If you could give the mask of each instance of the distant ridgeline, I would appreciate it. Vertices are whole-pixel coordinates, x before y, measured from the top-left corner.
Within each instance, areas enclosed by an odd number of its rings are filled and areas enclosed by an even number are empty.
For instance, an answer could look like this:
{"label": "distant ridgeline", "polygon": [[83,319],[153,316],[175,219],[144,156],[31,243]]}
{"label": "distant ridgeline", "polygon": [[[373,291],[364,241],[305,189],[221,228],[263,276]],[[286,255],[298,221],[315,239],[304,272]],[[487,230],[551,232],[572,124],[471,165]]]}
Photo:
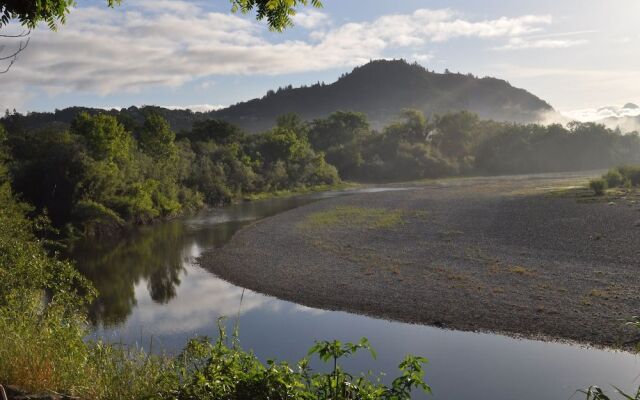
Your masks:
{"label": "distant ridgeline", "polygon": [[294,113],[307,120],[325,117],[336,111],[345,110],[365,113],[374,129],[380,129],[392,122],[404,108],[418,109],[427,116],[465,110],[478,114],[481,118],[524,123],[539,121],[542,115],[553,110],[549,104],[525,90],[513,87],[506,81],[490,77],[478,78],[468,74],[431,72],[417,64],[410,64],[403,60],[376,60],[357,68],[331,84],[318,83],[314,85],[295,88],[291,86],[268,92],[264,97],[239,103],[224,109],[208,112],[194,112],[187,110],[173,110],[152,106],[140,108],[132,107],[119,111],[73,107],[51,113],[31,113],[27,128],[33,128],[49,122],[69,123],[80,110],[92,114],[105,112],[123,114],[139,123],[143,120],[144,111],[154,111],[166,118],[174,131],[189,130],[194,122],[214,118],[223,119],[253,133],[269,129],[275,125],[277,117],[286,113]]}
{"label": "distant ridgeline", "polygon": [[392,122],[403,109],[410,108],[418,110],[428,116],[464,110],[476,113],[483,118],[515,122],[537,122],[544,113],[554,111],[549,104],[525,90],[513,87],[506,81],[490,77],[478,78],[468,74],[431,72],[417,64],[410,64],[403,60],[377,60],[356,68],[333,83],[296,88],[289,87],[270,92],[262,98],[240,103],[213,113],[216,117],[230,121],[250,131],[260,131],[273,126],[277,117],[284,111],[296,113],[306,120],[324,117],[337,110],[347,110],[365,113],[374,128],[379,129]]}

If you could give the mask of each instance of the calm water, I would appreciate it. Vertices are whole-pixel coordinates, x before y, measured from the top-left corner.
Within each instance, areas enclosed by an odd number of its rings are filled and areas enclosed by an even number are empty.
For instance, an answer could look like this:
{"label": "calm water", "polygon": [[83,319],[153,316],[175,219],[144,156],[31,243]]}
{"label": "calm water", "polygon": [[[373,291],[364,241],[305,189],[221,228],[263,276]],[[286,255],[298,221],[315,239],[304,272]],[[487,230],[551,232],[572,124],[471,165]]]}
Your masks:
{"label": "calm water", "polygon": [[[345,313],[312,309],[245,290],[240,312],[240,339],[244,349],[253,349],[261,359],[276,358],[296,361],[305,355],[313,340],[336,339],[356,342],[361,336],[367,336],[379,353],[376,361],[363,354],[343,364],[352,371],[385,371],[392,377],[399,362],[407,352],[429,357],[427,380],[434,390],[434,399],[488,399],[497,400],[570,399],[577,389],[596,383],[605,387],[613,385],[629,389],[639,384],[640,365],[636,356],[628,353],[606,351],[564,344],[515,339],[499,335],[447,331],[436,328],[387,321]],[[147,347],[153,336],[153,349],[177,352],[186,341],[195,335],[216,336],[216,319],[221,316],[235,317],[238,313],[243,289],[226,282],[197,266],[197,259],[203,252],[224,245],[239,228],[253,221],[324,198],[346,194],[335,192],[241,204],[141,229],[116,242],[80,243],[73,252],[82,271],[94,282],[102,295],[91,309],[91,317],[96,325],[94,336]],[[583,398],[578,393],[573,399]]]}

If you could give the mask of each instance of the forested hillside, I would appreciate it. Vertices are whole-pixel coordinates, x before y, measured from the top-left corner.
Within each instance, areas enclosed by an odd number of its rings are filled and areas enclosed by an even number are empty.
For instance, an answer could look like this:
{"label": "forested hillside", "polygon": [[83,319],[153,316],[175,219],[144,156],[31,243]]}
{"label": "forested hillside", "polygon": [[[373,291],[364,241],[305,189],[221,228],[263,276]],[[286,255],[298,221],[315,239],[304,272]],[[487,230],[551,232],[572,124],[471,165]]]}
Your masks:
{"label": "forested hillside", "polygon": [[110,111],[80,107],[73,107],[49,113],[43,112],[30,113],[28,118],[11,121],[25,129],[31,129],[55,122],[62,125],[71,123],[80,110],[92,114],[105,113],[116,115],[139,124],[143,123],[145,115],[150,112],[162,115],[176,132],[189,131],[194,122],[217,118],[237,125],[251,133],[265,131],[275,125],[277,117],[286,113],[297,113],[303,120],[310,121],[317,118],[323,118],[336,111],[347,110],[364,113],[374,128],[381,129],[392,122],[403,109],[410,108],[418,110],[429,116],[459,111],[471,111],[484,118],[514,122],[537,122],[542,114],[553,111],[549,104],[523,89],[514,88],[506,81],[490,77],[478,78],[469,74],[432,72],[417,64],[410,64],[402,60],[377,60],[357,68],[330,84],[319,83],[298,88],[288,87],[270,91],[263,97],[236,104],[225,109],[209,112],[193,112],[189,110],[173,110],[155,106],[133,107]]}
{"label": "forested hillside", "polygon": [[267,93],[264,97],[241,103],[215,112],[215,116],[237,124],[251,131],[264,130],[273,124],[277,116],[285,112],[297,113],[305,120],[323,117],[340,110],[350,110],[366,114],[374,127],[379,129],[388,124],[405,108],[417,109],[428,116],[464,110],[474,112],[485,118],[516,122],[534,122],[539,120],[541,114],[553,110],[549,104],[528,92],[514,87],[504,80],[489,77],[479,78],[469,74],[431,72],[417,64],[410,64],[402,60],[377,60],[356,68],[350,73],[344,75],[333,84],[318,83],[312,86],[296,88],[288,87]]}

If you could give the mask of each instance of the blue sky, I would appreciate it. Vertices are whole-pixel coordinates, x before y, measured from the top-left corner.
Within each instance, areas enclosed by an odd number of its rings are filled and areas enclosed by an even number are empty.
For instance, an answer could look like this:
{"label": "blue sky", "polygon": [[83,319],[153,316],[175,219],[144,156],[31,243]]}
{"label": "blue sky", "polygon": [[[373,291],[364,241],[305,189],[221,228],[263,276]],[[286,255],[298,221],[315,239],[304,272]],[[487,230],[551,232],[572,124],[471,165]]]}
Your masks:
{"label": "blue sky", "polygon": [[[561,111],[588,117],[590,111],[605,105],[620,105],[627,102],[640,102],[640,53],[636,50],[640,35],[640,3],[636,0],[597,1],[593,0],[517,1],[325,0],[321,10],[301,9],[296,18],[297,25],[283,33],[274,33],[248,15],[231,15],[228,0],[124,0],[122,7],[106,9],[104,0],[80,0],[65,26],[51,33],[44,26],[32,34],[31,42],[9,73],[0,76],[0,107],[22,110],[50,110],[75,105],[110,107],[150,104],[180,107],[198,105],[223,106],[262,95],[269,89],[289,84],[298,85],[321,81],[330,82],[357,65],[376,58],[405,58],[437,71],[450,70],[503,78],[540,96]],[[2,42],[5,52],[18,42]]]}

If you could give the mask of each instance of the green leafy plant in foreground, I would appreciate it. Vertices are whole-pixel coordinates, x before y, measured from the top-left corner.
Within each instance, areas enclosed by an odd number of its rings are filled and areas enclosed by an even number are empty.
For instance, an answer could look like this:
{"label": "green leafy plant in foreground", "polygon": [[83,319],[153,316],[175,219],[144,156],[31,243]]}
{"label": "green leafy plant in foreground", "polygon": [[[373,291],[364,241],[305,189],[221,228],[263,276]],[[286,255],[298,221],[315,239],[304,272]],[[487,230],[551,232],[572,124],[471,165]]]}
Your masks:
{"label": "green leafy plant in foreground", "polygon": [[[356,353],[360,350],[367,350],[375,357],[375,352],[365,337],[357,343],[343,343],[339,341],[326,341],[318,342],[309,350],[308,357],[303,359],[293,366],[285,362],[268,361],[264,365],[253,353],[240,350],[236,330],[230,345],[227,343],[224,327],[219,323],[219,337],[213,344],[206,338],[200,338],[190,341],[182,354],[175,358],[178,386],[157,396],[162,399],[190,400],[201,399],[347,399],[382,399],[395,400],[410,399],[413,390],[418,388],[430,394],[431,389],[424,381],[423,364],[428,361],[422,357],[408,356],[400,363],[401,374],[388,386],[371,379],[370,375],[355,377],[342,369],[338,361]],[[315,354],[323,361],[333,363],[333,370],[329,373],[316,373],[311,370],[309,357]]]}

